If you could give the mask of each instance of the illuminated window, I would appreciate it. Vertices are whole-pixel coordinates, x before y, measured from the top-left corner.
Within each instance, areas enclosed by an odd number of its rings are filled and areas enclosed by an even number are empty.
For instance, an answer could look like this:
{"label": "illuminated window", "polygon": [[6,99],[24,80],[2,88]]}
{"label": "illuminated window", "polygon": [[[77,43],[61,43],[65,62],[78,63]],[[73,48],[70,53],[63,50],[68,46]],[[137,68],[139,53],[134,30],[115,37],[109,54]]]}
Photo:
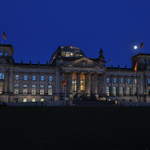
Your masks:
{"label": "illuminated window", "polygon": [[36,88],[36,85],[32,85],[32,88]]}
{"label": "illuminated window", "polygon": [[107,77],[106,79],[106,83],[110,83],[110,78]]}
{"label": "illuminated window", "polygon": [[15,79],[18,80],[19,80],[19,75],[17,75],[19,74],[15,75]]}
{"label": "illuminated window", "polygon": [[71,52],[70,55],[71,56],[75,55]]}
{"label": "illuminated window", "polygon": [[49,76],[48,80],[51,82],[53,80],[53,76]]}
{"label": "illuminated window", "polygon": [[40,101],[43,102],[45,101],[44,98],[41,98]]}
{"label": "illuminated window", "polygon": [[26,88],[28,87],[27,84],[24,84],[23,87]]}
{"label": "illuminated window", "polygon": [[129,79],[126,79],[127,83],[130,84],[131,84],[131,79],[127,78]]}
{"label": "illuminated window", "polygon": [[34,74],[32,77],[33,82],[34,81],[36,80],[36,76]]}
{"label": "illuminated window", "polygon": [[19,84],[15,84],[14,87],[19,87]]}
{"label": "illuminated window", "polygon": [[70,52],[66,52],[66,57],[69,57],[70,56]]}
{"label": "illuminated window", "polygon": [[136,84],[137,84],[137,79],[133,79],[133,83]]}
{"label": "illuminated window", "polygon": [[117,78],[113,78],[113,83],[117,83]]}
{"label": "illuminated window", "polygon": [[40,95],[44,95],[44,89],[40,89]]}
{"label": "illuminated window", "polygon": [[4,84],[0,83],[0,94],[3,94],[3,85]]}
{"label": "illuminated window", "polygon": [[45,78],[42,74],[42,76],[40,76],[40,80],[43,81],[45,80]]}
{"label": "illuminated window", "polygon": [[23,94],[27,94],[28,92],[28,90],[27,89],[23,89]]}
{"label": "illuminated window", "polygon": [[50,89],[48,89],[48,95],[53,95],[52,92],[52,88]]}
{"label": "illuminated window", "polygon": [[2,54],[4,53],[0,52],[0,56],[4,55]]}
{"label": "illuminated window", "polygon": [[27,98],[23,98],[23,102],[27,102]]}
{"label": "illuminated window", "polygon": [[32,95],[36,95],[36,89],[32,89],[31,92]]}
{"label": "illuminated window", "polygon": [[147,79],[147,84],[150,85],[150,78]]}
{"label": "illuminated window", "polygon": [[4,80],[4,73],[0,73],[0,80]]}
{"label": "illuminated window", "polygon": [[40,85],[40,88],[44,88],[44,85]]}
{"label": "illuminated window", "polygon": [[120,78],[120,83],[124,83],[124,78]]}
{"label": "illuminated window", "polygon": [[109,96],[110,96],[110,87],[106,87],[106,95]]}
{"label": "illuminated window", "polygon": [[85,91],[85,75],[84,74],[80,74],[80,89],[81,91]]}
{"label": "illuminated window", "polygon": [[19,89],[14,89],[14,94],[19,94]]}
{"label": "illuminated window", "polygon": [[36,102],[36,99],[34,98],[31,99],[32,102]]}
{"label": "illuminated window", "polygon": [[72,91],[75,92],[77,91],[77,77],[76,73],[73,73],[72,76]]}
{"label": "illuminated window", "polygon": [[63,50],[61,54],[63,56],[65,56],[65,52]]}
{"label": "illuminated window", "polygon": [[23,78],[23,80],[28,80],[28,75],[24,75]]}
{"label": "illuminated window", "polygon": [[48,95],[52,95],[52,85],[48,85]]}

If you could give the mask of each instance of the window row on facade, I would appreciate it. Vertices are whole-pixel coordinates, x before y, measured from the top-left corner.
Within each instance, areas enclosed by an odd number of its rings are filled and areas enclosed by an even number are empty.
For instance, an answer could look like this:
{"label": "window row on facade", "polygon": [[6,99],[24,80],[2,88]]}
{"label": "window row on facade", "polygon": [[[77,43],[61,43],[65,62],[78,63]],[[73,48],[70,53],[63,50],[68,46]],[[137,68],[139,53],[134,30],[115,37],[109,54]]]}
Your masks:
{"label": "window row on facade", "polygon": [[39,94],[40,95],[53,95],[53,91],[52,88],[48,89],[49,90],[39,89],[40,90],[34,89],[30,89],[32,90],[27,89],[23,89],[21,90],[17,88],[14,89],[14,94],[16,95],[20,94],[27,95],[28,94],[35,95]]}
{"label": "window row on facade", "polygon": [[42,84],[39,85],[39,86],[35,84],[29,85],[31,84],[19,84],[18,83],[14,84],[14,87],[17,88],[22,88],[20,87],[25,88],[52,88],[52,84],[50,84],[46,86]]}
{"label": "window row on facade", "polygon": [[106,96],[135,96],[136,94],[137,88],[135,87],[114,87],[116,86],[111,87],[107,86],[106,89]]}
{"label": "window row on facade", "polygon": [[113,84],[118,83],[123,83],[132,84],[136,84],[137,83],[137,79],[133,78],[135,79],[131,78],[120,78],[114,77],[110,78],[112,77],[107,77],[106,79],[106,83],[115,83]]}
{"label": "window row on facade", "polygon": [[[33,98],[29,99],[25,97],[21,100],[25,103],[26,102],[38,102],[36,98]],[[40,98],[40,102],[44,102],[46,100],[44,98]]]}
{"label": "window row on facade", "polygon": [[25,74],[26,75],[22,75],[16,74],[15,76],[15,80],[30,80],[34,81],[38,80],[43,81],[47,80],[51,82],[53,80],[53,76],[48,76],[48,80],[47,77],[47,76],[42,75],[38,77],[39,76],[33,75],[32,76]]}

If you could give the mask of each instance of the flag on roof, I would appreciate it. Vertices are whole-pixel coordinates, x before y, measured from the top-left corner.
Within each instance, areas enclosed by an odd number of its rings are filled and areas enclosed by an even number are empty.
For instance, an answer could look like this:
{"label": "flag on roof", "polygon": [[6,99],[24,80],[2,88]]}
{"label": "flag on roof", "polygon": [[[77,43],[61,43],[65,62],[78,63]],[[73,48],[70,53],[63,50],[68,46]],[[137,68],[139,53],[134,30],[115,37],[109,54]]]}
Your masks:
{"label": "flag on roof", "polygon": [[140,48],[144,48],[144,43],[142,41],[140,44]]}
{"label": "flag on roof", "polygon": [[134,71],[137,72],[138,66],[138,62],[136,62],[134,67]]}

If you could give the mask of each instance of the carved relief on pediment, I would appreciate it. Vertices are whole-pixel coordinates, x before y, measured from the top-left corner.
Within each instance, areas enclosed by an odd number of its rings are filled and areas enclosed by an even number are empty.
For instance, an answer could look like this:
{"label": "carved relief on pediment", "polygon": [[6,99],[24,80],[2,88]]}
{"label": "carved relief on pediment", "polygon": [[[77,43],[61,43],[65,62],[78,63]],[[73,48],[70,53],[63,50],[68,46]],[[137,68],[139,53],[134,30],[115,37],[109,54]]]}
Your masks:
{"label": "carved relief on pediment", "polygon": [[89,67],[96,67],[97,65],[95,62],[89,59],[85,58],[81,58],[81,59],[74,61],[72,64],[73,67],[86,67],[84,68]]}

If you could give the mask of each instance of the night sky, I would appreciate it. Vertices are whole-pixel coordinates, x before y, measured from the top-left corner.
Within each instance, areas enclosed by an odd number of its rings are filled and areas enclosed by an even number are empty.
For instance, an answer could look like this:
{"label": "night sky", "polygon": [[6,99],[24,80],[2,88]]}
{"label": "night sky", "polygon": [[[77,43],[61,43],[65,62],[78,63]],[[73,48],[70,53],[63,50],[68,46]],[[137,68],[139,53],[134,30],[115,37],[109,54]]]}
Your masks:
{"label": "night sky", "polygon": [[0,0],[0,32],[6,31],[8,38],[7,42],[13,45],[15,49],[14,57],[18,61],[23,60],[28,63],[30,59],[35,63],[39,61],[44,64],[59,45],[70,45],[80,47],[88,57],[97,57],[99,49],[103,47],[106,60],[109,60],[108,65],[112,65],[116,66],[119,65],[123,66],[125,65],[130,66],[130,57],[137,52],[131,51],[131,46],[135,43],[144,42],[145,44],[144,50],[140,52],[150,53],[150,1],[148,0]]}

